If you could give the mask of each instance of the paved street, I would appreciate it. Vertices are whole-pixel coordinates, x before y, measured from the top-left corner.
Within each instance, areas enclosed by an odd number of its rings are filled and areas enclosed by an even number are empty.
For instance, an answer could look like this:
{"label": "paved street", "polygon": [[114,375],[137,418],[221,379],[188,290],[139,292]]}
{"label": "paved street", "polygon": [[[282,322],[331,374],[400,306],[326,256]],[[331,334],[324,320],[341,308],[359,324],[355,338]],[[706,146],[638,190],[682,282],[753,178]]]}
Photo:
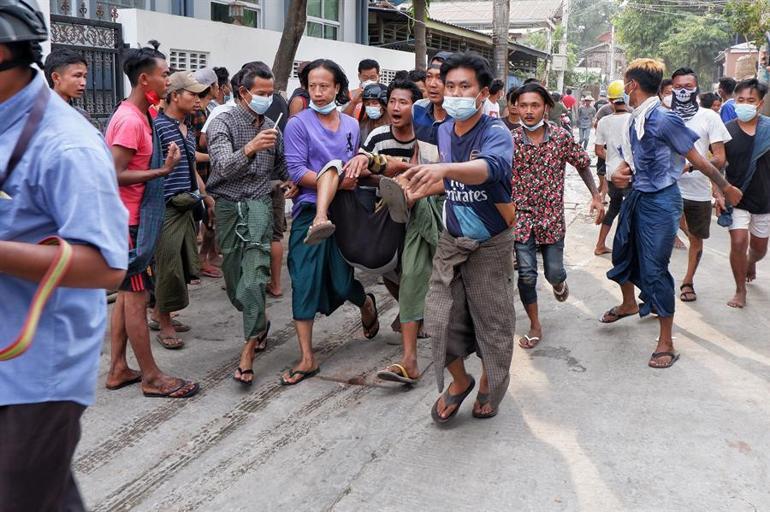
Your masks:
{"label": "paved street", "polygon": [[[656,320],[632,318],[604,327],[596,319],[620,298],[619,289],[603,276],[610,266],[609,257],[592,256],[597,229],[586,216],[586,192],[573,172],[568,193],[569,225],[566,250],[571,296],[567,303],[556,303],[547,284],[539,284],[545,340],[533,351],[515,349],[509,393],[496,419],[480,421],[470,417],[471,399],[466,401],[452,429],[439,430],[430,419],[429,409],[437,395],[428,339],[420,342],[421,364],[427,370],[420,385],[412,389],[378,383],[373,374],[400,354],[399,337],[388,328],[398,309],[375,277],[363,277],[366,287],[375,293],[381,312],[381,334],[373,341],[364,341],[356,308],[349,306],[316,323],[315,338],[322,374],[296,387],[280,387],[278,373],[297,359],[298,349],[291,319],[290,282],[284,268],[284,297],[268,304],[273,326],[268,350],[255,360],[256,383],[246,390],[231,379],[242,342],[240,319],[226,299],[221,280],[206,280],[192,291],[192,305],[179,317],[194,328],[183,336],[188,346],[177,352],[154,348],[163,369],[202,382],[202,393],[190,400],[174,401],[143,398],[137,385],[113,393],[100,388],[96,404],[85,413],[82,438],[74,463],[84,497],[94,512],[258,510],[325,511],[569,511],[770,511],[770,429],[770,317],[770,263],[762,262],[745,311],[726,308],[733,286],[729,269],[727,232],[714,223],[697,282],[699,302],[677,305],[675,336],[682,358],[670,371],[647,368],[657,332]],[[678,278],[684,273],[686,251],[674,251],[672,270]],[[526,316],[517,299],[517,336],[527,332]],[[99,377],[102,386],[109,358],[106,344]],[[474,356],[469,365],[478,376],[479,362]]]}

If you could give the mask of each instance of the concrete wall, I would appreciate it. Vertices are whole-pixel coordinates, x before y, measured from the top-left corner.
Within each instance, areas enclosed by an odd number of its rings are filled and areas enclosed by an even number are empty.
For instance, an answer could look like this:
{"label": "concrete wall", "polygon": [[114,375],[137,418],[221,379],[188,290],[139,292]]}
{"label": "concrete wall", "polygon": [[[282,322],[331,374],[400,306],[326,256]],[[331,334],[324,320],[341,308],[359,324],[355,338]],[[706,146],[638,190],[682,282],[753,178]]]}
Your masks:
{"label": "concrete wall", "polygon": [[[281,32],[239,26],[136,9],[120,10],[118,20],[123,26],[124,42],[133,47],[154,38],[162,42],[161,50],[168,54],[171,49],[208,52],[210,66],[225,66],[233,74],[247,61],[260,60],[272,65],[281,37]],[[357,86],[357,66],[359,61],[365,58],[372,58],[378,61],[384,70],[412,69],[414,65],[414,54],[345,42],[303,37],[294,60],[312,60],[318,58],[331,58],[341,65],[352,82]],[[288,88],[290,93],[298,84],[298,80],[291,79]],[[126,91],[130,89],[126,81]],[[352,29],[355,33],[355,24]]]}

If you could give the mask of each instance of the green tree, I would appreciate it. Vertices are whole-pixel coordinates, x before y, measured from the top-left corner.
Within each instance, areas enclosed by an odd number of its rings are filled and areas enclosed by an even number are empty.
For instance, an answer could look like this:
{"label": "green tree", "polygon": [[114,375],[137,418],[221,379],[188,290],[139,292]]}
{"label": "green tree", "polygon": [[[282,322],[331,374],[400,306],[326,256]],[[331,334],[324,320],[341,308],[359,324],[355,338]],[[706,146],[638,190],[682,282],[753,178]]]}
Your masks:
{"label": "green tree", "polygon": [[762,46],[766,32],[770,31],[770,0],[731,0],[725,5],[724,14],[732,30],[736,33],[744,36],[746,40],[752,43],[758,48]]}
{"label": "green tree", "polygon": [[712,13],[704,16],[686,15],[682,23],[675,27],[664,41],[660,44],[660,55],[666,63],[670,70],[684,66],[693,68],[699,75],[706,79],[711,77],[716,67],[714,60],[717,54],[725,48],[730,42],[730,32],[728,24],[724,18]]}
{"label": "green tree", "polygon": [[669,7],[662,7],[658,0],[635,0],[633,6],[627,5],[619,10],[613,21],[615,25],[618,38],[626,51],[626,55],[629,60],[640,57],[661,57],[661,45],[674,30],[681,19],[681,12]]}

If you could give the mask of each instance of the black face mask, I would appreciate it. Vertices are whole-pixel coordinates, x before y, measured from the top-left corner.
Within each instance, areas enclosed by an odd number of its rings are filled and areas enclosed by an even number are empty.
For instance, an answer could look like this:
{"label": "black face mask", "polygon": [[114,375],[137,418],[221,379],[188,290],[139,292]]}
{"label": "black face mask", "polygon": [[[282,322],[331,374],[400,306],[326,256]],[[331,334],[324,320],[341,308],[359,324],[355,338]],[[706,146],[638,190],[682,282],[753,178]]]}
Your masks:
{"label": "black face mask", "polygon": [[699,107],[697,101],[699,89],[696,88],[694,92],[688,93],[686,89],[674,89],[672,92],[672,103],[671,108],[676,113],[685,121],[691,119],[697,112]]}

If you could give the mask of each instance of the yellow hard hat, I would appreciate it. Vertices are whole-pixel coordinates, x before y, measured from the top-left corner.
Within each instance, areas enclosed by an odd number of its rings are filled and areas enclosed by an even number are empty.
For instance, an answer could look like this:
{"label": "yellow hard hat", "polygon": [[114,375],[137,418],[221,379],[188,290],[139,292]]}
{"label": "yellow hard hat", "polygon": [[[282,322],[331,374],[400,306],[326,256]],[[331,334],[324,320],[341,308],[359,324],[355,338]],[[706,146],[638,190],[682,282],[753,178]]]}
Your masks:
{"label": "yellow hard hat", "polygon": [[624,95],[624,82],[621,80],[615,80],[608,85],[607,92],[607,96],[610,100],[617,99],[622,99]]}

